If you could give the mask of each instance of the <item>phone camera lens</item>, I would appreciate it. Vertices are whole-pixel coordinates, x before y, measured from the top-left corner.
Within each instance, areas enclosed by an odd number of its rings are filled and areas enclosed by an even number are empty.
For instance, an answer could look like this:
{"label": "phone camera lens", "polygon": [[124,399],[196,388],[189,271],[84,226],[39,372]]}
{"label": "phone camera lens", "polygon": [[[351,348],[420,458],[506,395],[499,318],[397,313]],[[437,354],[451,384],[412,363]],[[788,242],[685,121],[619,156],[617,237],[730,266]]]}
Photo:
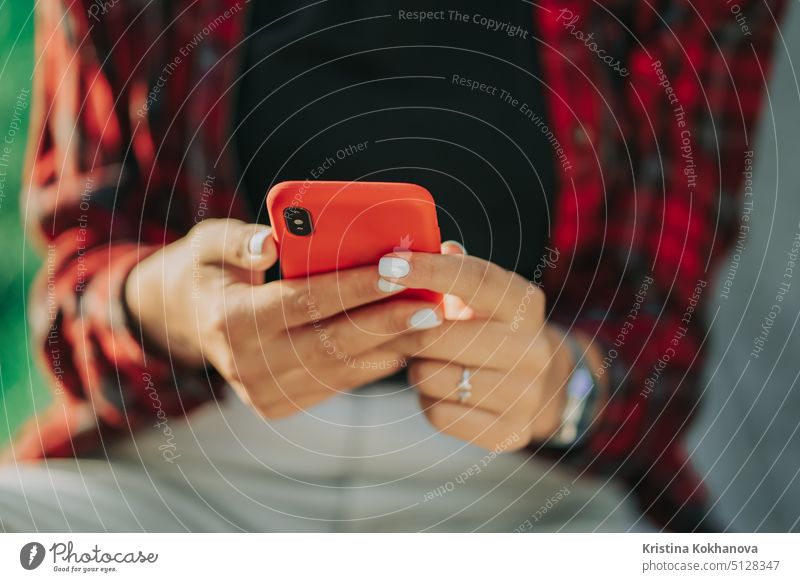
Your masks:
{"label": "phone camera lens", "polygon": [[313,230],[310,213],[305,208],[297,207],[291,207],[284,210],[284,217],[288,230],[293,234],[299,236],[307,236],[311,234]]}

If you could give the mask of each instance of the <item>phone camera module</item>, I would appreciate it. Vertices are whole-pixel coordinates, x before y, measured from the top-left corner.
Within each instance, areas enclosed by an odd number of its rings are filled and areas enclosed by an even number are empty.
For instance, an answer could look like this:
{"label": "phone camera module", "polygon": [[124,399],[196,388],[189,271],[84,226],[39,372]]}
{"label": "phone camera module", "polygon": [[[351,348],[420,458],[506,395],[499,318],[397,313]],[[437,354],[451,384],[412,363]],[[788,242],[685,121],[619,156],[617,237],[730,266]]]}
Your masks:
{"label": "phone camera module", "polygon": [[307,236],[311,234],[313,229],[310,213],[306,209],[299,207],[291,207],[285,209],[283,214],[288,230],[293,234],[299,236]]}

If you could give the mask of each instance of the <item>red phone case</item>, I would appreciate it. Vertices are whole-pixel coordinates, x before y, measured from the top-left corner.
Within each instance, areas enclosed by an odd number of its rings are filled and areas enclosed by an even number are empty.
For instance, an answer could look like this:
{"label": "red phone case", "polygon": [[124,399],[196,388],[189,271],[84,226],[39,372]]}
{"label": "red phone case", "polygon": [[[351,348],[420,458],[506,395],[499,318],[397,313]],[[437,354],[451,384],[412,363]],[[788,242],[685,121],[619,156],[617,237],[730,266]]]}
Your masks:
{"label": "red phone case", "polygon": [[[361,266],[376,265],[382,256],[391,252],[401,254],[410,251],[439,253],[441,241],[433,198],[424,187],[408,183],[292,181],[276,184],[268,193],[266,203],[273,230],[273,236],[278,246],[281,271],[285,278],[295,278]],[[283,213],[290,208],[302,208],[310,213],[312,228],[311,234],[303,236],[291,233]],[[439,302],[441,295],[427,290],[409,289],[399,295]]]}

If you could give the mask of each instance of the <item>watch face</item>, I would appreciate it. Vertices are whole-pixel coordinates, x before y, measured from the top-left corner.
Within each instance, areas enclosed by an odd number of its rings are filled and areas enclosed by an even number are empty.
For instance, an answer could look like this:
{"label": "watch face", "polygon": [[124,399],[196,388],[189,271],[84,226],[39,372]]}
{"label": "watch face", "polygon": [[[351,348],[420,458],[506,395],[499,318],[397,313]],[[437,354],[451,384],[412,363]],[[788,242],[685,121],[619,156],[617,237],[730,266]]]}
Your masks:
{"label": "watch face", "polygon": [[582,399],[586,397],[591,391],[594,385],[594,381],[588,369],[583,364],[574,371],[570,378],[567,389],[569,395]]}

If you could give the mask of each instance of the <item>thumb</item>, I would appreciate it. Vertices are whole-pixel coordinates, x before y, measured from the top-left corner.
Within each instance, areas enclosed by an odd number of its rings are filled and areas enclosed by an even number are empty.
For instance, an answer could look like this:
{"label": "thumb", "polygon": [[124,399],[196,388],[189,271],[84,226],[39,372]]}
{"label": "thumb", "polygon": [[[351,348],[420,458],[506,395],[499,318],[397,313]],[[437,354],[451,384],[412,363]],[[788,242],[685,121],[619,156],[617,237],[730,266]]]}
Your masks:
{"label": "thumb", "polygon": [[259,224],[250,224],[236,219],[209,219],[198,224],[190,234],[190,244],[199,250],[199,260],[205,264],[226,267],[235,267],[256,272],[265,271],[276,263],[278,255],[276,245],[272,237],[272,227]]}
{"label": "thumb", "polygon": [[[446,294],[443,303],[444,307],[445,319],[452,320],[465,320],[472,319],[474,315],[473,310],[460,298],[454,295]],[[459,243],[455,241],[445,241],[441,246],[442,254],[459,254],[466,255],[466,249]]]}

